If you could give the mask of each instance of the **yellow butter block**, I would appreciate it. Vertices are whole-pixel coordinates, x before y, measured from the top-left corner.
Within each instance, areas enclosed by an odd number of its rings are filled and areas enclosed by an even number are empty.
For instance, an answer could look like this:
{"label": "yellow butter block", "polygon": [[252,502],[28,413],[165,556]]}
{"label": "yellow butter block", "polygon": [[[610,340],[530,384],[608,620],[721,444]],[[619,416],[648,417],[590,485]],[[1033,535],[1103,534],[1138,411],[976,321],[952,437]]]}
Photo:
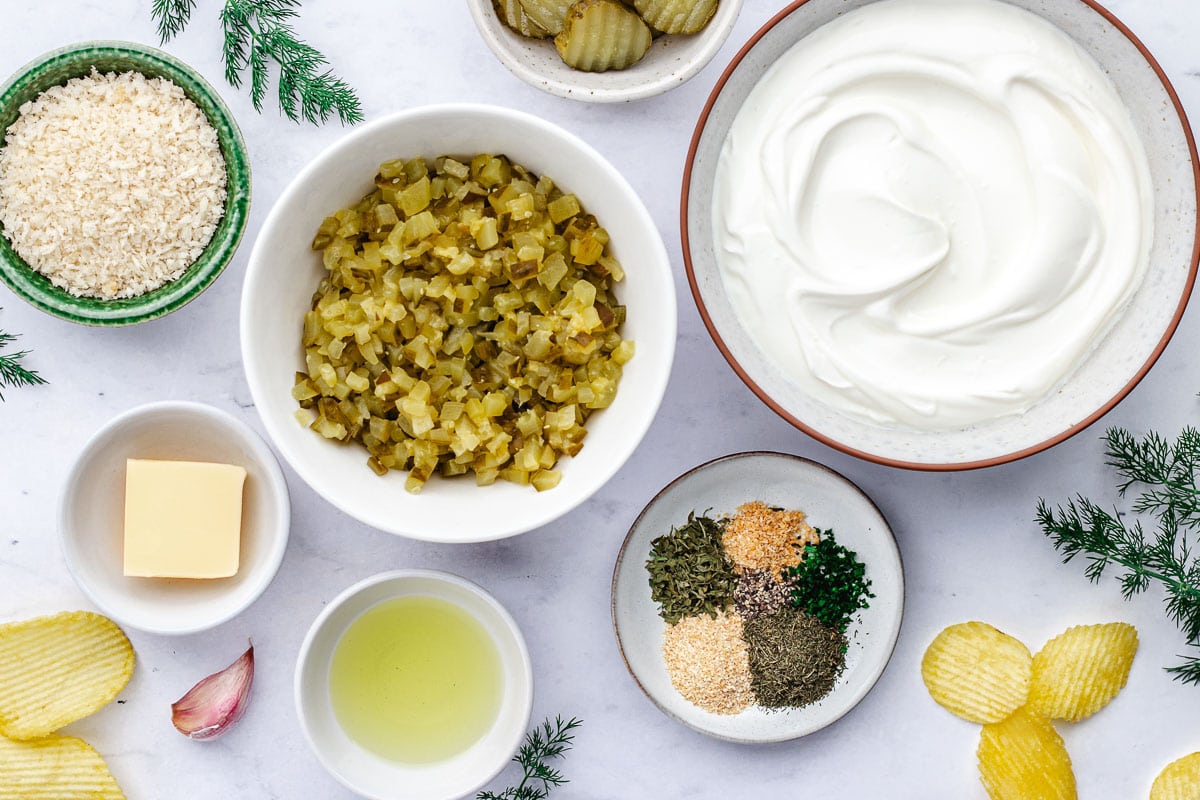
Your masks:
{"label": "yellow butter block", "polygon": [[239,565],[243,489],[246,473],[244,467],[213,463],[129,459],[127,463],[124,540],[124,572],[126,576],[206,579],[228,577],[236,575]]}

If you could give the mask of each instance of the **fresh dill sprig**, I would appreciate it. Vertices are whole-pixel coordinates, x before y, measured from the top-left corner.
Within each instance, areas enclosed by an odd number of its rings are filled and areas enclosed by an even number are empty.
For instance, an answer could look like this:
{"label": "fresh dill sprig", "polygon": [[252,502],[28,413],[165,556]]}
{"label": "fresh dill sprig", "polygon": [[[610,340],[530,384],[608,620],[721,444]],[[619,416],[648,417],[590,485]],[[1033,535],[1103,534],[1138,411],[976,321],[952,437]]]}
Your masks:
{"label": "fresh dill sprig", "polygon": [[169,40],[183,31],[190,20],[191,13],[195,6],[196,0],[153,0],[151,11],[152,16],[156,19],[160,42],[164,44]]}
{"label": "fresh dill sprig", "polygon": [[[314,124],[323,123],[335,114],[343,125],[363,121],[361,102],[352,88],[329,69],[327,60],[319,51],[298,38],[292,25],[301,0],[226,0],[219,14],[223,32],[223,56],[226,80],[234,87],[241,88],[248,71],[250,96],[255,109],[261,111],[268,91],[271,61],[278,65],[277,92],[279,107],[288,118],[296,122],[302,119]],[[152,10],[164,42],[186,27],[195,0],[154,0]]]}
{"label": "fresh dill sprig", "polygon": [[[26,368],[21,364],[21,360],[30,353],[29,349],[9,354],[0,353],[0,387],[14,387],[40,385],[48,383],[37,372]],[[18,339],[16,335],[0,331],[0,352]],[[0,401],[4,401],[4,396],[0,392]]]}
{"label": "fresh dill sprig", "polygon": [[[1133,520],[1127,524],[1118,510],[1111,512],[1081,495],[1054,509],[1043,499],[1039,500],[1036,515],[1037,522],[1067,563],[1081,555],[1087,560],[1085,575],[1096,583],[1111,565],[1118,569],[1117,579],[1127,600],[1158,582],[1166,592],[1166,614],[1184,633],[1186,646],[1200,649],[1200,558],[1195,553],[1200,527],[1200,492],[1197,487],[1197,471],[1200,467],[1200,431],[1187,426],[1173,444],[1152,431],[1140,440],[1124,429],[1112,428],[1105,433],[1106,465],[1114,468],[1122,480],[1117,487],[1122,498],[1133,488],[1136,495],[1129,507]],[[1200,655],[1181,655],[1182,663],[1166,668],[1178,681],[1200,685]],[[1154,524],[1149,532],[1143,526],[1143,519]]]}
{"label": "fresh dill sprig", "polygon": [[520,764],[524,772],[522,780],[518,786],[508,788],[498,794],[488,791],[481,791],[476,796],[476,800],[544,800],[553,788],[568,782],[561,772],[546,764],[549,760],[562,757],[565,752],[571,748],[574,737],[572,731],[583,723],[575,717],[566,722],[559,716],[552,722],[548,719],[528,733],[524,743],[512,760]]}

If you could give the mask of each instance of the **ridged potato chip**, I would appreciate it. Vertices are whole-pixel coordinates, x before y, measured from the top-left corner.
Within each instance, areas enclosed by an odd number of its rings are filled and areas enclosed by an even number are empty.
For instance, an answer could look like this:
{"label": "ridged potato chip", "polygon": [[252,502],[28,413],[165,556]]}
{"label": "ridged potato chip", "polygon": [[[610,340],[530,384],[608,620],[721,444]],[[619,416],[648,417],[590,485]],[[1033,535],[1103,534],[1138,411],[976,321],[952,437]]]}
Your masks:
{"label": "ridged potato chip", "polygon": [[1077,800],[1076,784],[1069,755],[1062,739],[1049,720],[1022,707],[1002,721],[984,726],[977,751],[981,780],[991,800]]}
{"label": "ridged potato chip", "polygon": [[493,0],[493,6],[499,18],[507,27],[524,36],[534,38],[548,38],[551,34],[530,17],[520,0]]}
{"label": "ridged potato chip", "polygon": [[932,698],[952,713],[969,721],[980,723],[998,722],[1025,704],[1029,688],[1032,658],[1027,647],[1018,640],[985,623],[975,621],[952,625],[938,634],[928,647],[922,661],[922,677]]}
{"label": "ridged potato chip", "polygon": [[569,8],[576,0],[520,0],[520,3],[529,19],[545,30],[551,35],[556,35],[562,31]]}
{"label": "ridged potato chip", "polygon": [[1176,760],[1163,769],[1152,785],[1149,796],[1150,800],[1200,800],[1200,751]]}
{"label": "ridged potato chip", "polygon": [[13,741],[0,737],[0,798],[7,800],[125,800],[125,796],[100,755],[83,740],[71,737],[52,736],[24,742]]}
{"label": "ridged potato chip", "polygon": [[640,60],[652,44],[652,33],[639,16],[618,0],[579,0],[570,7],[563,29],[555,38],[555,44],[561,59],[572,68],[595,72],[626,68]]}
{"label": "ridged potato chip", "polygon": [[1032,709],[1050,718],[1077,722],[1097,712],[1109,703],[1126,684],[1138,645],[1137,629],[1126,623],[1074,626],[1048,642],[1033,658],[1028,704]]}
{"label": "ridged potato chip", "polygon": [[716,11],[718,0],[634,0],[633,5],[646,23],[655,30],[670,34],[694,34],[703,29]]}
{"label": "ridged potato chip", "polygon": [[128,684],[134,665],[133,649],[123,631],[108,618],[97,613],[68,612],[0,625],[0,735],[19,740],[41,737],[97,711],[113,699]]}

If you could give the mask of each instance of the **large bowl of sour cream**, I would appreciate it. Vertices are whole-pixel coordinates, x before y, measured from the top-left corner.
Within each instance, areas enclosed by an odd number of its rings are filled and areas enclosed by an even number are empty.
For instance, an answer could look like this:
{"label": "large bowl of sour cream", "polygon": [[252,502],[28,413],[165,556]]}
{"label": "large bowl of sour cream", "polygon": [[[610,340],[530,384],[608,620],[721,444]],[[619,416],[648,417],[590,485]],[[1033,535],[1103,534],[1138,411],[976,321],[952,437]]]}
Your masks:
{"label": "large bowl of sour cream", "polygon": [[689,281],[705,324],[728,361],[756,394],[791,423],[837,449],[884,464],[923,469],[964,469],[1003,463],[1040,451],[1080,431],[1119,402],[1152,366],[1177,327],[1196,277],[1199,176],[1194,139],[1176,92],[1154,58],[1123,24],[1091,0],[799,0],[766,24],[737,55],[718,83],[701,116],[689,151],[682,202],[683,242]]}

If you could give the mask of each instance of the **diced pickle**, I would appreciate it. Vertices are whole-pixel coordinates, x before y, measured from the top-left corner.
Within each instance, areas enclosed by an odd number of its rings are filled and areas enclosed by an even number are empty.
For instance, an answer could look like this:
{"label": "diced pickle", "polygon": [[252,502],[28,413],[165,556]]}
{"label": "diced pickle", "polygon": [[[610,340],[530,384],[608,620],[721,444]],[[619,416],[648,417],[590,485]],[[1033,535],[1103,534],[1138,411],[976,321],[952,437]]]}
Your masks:
{"label": "diced pickle", "polygon": [[323,220],[312,242],[329,274],[320,282],[302,329],[306,371],[297,373],[293,396],[300,406],[296,419],[327,438],[358,442],[367,449],[369,469],[382,476],[392,469],[407,471],[406,489],[416,493],[435,472],[447,477],[473,472],[479,486],[502,479],[544,491],[559,483],[558,459],[580,452],[589,414],[612,403],[623,365],[633,356],[633,345],[618,334],[626,313],[612,292],[623,273],[608,248],[609,234],[582,207],[578,199],[502,156],[481,154],[469,159],[437,158],[431,171],[423,159],[398,159],[381,164],[374,189],[360,203]]}
{"label": "diced pickle", "polygon": [[581,208],[577,198],[572,194],[567,194],[555,199],[548,204],[547,208],[552,222],[556,225],[569,219],[580,212]]}

